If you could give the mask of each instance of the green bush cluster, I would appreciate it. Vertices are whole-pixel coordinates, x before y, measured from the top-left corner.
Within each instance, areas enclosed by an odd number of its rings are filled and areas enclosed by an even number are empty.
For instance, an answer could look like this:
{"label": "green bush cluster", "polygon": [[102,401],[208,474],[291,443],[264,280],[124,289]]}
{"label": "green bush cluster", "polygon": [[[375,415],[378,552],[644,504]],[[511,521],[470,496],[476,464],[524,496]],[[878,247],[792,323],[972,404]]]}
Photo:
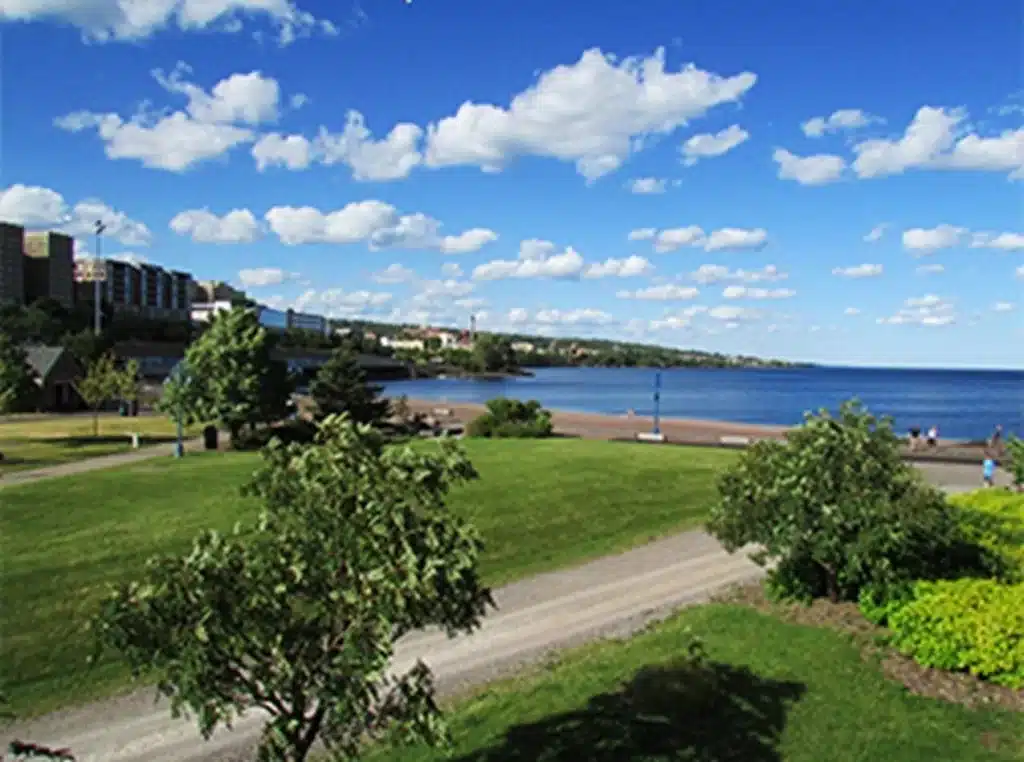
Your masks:
{"label": "green bush cluster", "polygon": [[1007,456],[1005,466],[1010,474],[1014,484],[1019,489],[1024,488],[1024,439],[1013,436],[1007,440]]}
{"label": "green bush cluster", "polygon": [[1024,494],[1002,489],[984,489],[951,497],[949,502],[961,511],[960,521],[967,536],[999,558],[1004,568],[1002,575],[1010,581],[1024,581]]}
{"label": "green bush cluster", "polygon": [[532,400],[526,402],[504,398],[494,398],[487,403],[487,411],[470,422],[466,430],[467,436],[490,438],[542,438],[551,436],[554,431],[550,413],[542,408],[539,402]]}
{"label": "green bush cluster", "polygon": [[966,579],[921,583],[916,584],[912,600],[896,603],[888,617],[894,646],[923,666],[949,670],[965,671],[994,683],[1024,689],[1024,583],[1008,584],[991,579]]}

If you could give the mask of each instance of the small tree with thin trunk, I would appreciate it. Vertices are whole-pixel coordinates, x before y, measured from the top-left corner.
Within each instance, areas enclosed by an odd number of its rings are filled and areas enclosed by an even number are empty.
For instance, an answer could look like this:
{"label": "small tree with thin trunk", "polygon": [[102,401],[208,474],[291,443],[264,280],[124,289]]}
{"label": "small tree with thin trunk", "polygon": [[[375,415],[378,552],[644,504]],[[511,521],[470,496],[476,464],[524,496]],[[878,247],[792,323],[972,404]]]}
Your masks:
{"label": "small tree with thin trunk", "polygon": [[345,344],[334,351],[328,360],[317,373],[310,387],[310,395],[314,403],[316,417],[320,419],[333,415],[347,413],[354,422],[380,426],[389,414],[390,404],[388,400],[380,398],[381,387],[368,382],[365,373],[359,364],[357,355],[349,345]]}
{"label": "small tree with thin trunk", "polygon": [[38,391],[35,372],[29,363],[26,352],[6,333],[0,333],[0,414],[23,412],[32,408],[37,398]]}
{"label": "small tree with thin trunk", "polygon": [[93,413],[93,436],[99,436],[99,410],[106,403],[113,399],[117,398],[125,383],[122,373],[118,368],[113,354],[105,353],[91,363],[88,367],[86,375],[77,381],[76,388],[79,394]]}
{"label": "small tree with thin trunk", "polygon": [[100,642],[123,655],[135,673],[153,677],[175,713],[191,709],[204,736],[249,710],[264,710],[268,716],[260,742],[260,761],[303,762],[318,739],[336,759],[358,759],[368,739],[381,738],[440,744],[447,738],[434,698],[430,672],[422,662],[400,677],[388,677],[395,641],[412,630],[435,625],[451,634],[474,630],[492,599],[476,572],[481,543],[472,527],[449,511],[444,500],[449,488],[477,474],[456,443],[445,440],[435,452],[387,446],[381,432],[339,416],[323,420],[315,445],[270,443],[263,451],[264,464],[245,491],[263,502],[263,512],[255,525],[223,535],[208,531],[197,539],[189,555],[152,559],[141,582],[120,585],[107,599],[96,622]]}
{"label": "small tree with thin trunk", "polygon": [[772,590],[782,597],[803,598],[825,596],[833,601],[856,600],[862,587],[894,585],[902,581],[949,575],[984,565],[985,561],[967,540],[945,498],[900,457],[900,444],[888,419],[877,420],[855,401],[844,403],[837,417],[823,410],[807,416],[803,425],[788,433],[787,442],[763,441],[749,447],[719,481],[719,503],[712,509],[708,529],[731,553],[749,544],[761,546],[752,558],[761,565],[773,564],[767,578]]}

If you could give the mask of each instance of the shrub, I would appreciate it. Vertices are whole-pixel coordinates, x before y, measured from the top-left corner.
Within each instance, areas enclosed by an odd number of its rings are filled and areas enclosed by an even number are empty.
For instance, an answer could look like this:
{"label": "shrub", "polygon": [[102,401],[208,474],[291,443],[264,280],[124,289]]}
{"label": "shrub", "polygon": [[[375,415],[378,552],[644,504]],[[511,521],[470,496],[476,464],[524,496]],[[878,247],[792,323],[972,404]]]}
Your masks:
{"label": "shrub", "polygon": [[1014,486],[1019,490],[1024,489],[1024,440],[1012,435],[1007,441],[1007,453],[1006,466],[1011,476]]}
{"label": "shrub", "polygon": [[1024,688],[1024,584],[1007,585],[994,580],[962,579],[953,581],[923,582],[916,584],[913,600],[892,614],[889,621],[894,646],[923,666],[966,672],[1012,688]]}
{"label": "shrub", "polygon": [[890,585],[872,585],[866,586],[861,589],[858,602],[860,611],[867,620],[877,625],[887,625],[892,617],[899,611],[914,600],[915,586],[911,583],[904,582]]}
{"label": "shrub", "polygon": [[751,446],[719,480],[719,503],[712,508],[708,529],[731,553],[751,543],[762,547],[752,558],[761,565],[775,564],[768,574],[769,589],[780,597],[805,598],[827,595],[832,601],[857,600],[862,587],[872,585],[885,587],[906,581],[951,576],[990,568],[982,553],[968,541],[957,521],[957,515],[939,491],[925,484],[917,472],[901,460],[898,440],[888,420],[871,417],[855,400],[844,404],[837,418],[824,411],[806,416],[806,421],[783,442],[763,441]]}
{"label": "shrub", "polygon": [[539,402],[532,400],[525,402],[504,398],[496,398],[487,402],[487,411],[471,421],[466,429],[467,435],[473,437],[502,438],[542,438],[551,436],[554,431],[550,413],[542,408]]}
{"label": "shrub", "polygon": [[1001,489],[983,489],[978,491],[952,496],[949,501],[960,511],[959,519],[965,533],[970,539],[985,548],[998,559],[1002,567],[1000,575],[1008,581],[1024,581],[1024,495]]}

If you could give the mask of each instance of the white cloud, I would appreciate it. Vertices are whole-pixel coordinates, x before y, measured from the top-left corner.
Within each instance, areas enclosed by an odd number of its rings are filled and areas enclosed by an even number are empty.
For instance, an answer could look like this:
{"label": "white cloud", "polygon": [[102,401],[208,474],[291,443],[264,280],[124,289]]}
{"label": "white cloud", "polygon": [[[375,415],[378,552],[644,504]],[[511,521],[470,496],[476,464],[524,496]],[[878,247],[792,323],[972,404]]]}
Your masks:
{"label": "white cloud", "polygon": [[239,281],[244,288],[258,288],[279,285],[298,276],[294,273],[290,273],[278,268],[256,268],[252,269],[244,269],[238,272],[238,277]]}
{"label": "white cloud", "polygon": [[1009,312],[1015,310],[1015,305],[1010,302],[995,302],[992,307],[993,311],[998,312]]}
{"label": "white cloud", "polygon": [[844,310],[844,314],[848,316],[856,316],[860,314],[861,310],[857,308],[853,307],[849,307]]}
{"label": "white cloud", "polygon": [[865,235],[863,240],[868,243],[875,243],[881,240],[888,227],[888,224],[884,223],[874,227]]}
{"label": "white cloud", "polygon": [[1011,232],[1004,232],[999,234],[989,233],[974,233],[971,244],[971,248],[990,248],[1005,251],[1024,251],[1024,234]]}
{"label": "white cloud", "polygon": [[716,320],[737,323],[758,320],[762,318],[763,314],[759,311],[751,308],[728,305],[719,305],[708,310],[708,316]]}
{"label": "white cloud", "polygon": [[277,28],[279,44],[283,45],[316,32],[333,35],[339,31],[332,23],[318,19],[287,0],[160,0],[156,2],[139,2],[135,0],[5,0],[0,9],[0,20],[25,22],[56,21],[76,26],[87,40],[101,42],[143,40],[162,30],[174,27],[182,31],[219,31],[231,33],[241,31],[243,18],[263,17]]}
{"label": "white cloud", "polygon": [[375,273],[371,276],[374,281],[381,284],[394,284],[408,282],[417,278],[416,273],[412,270],[400,264],[394,263],[383,270]]}
{"label": "white cloud", "polygon": [[700,247],[707,251],[744,250],[755,250],[763,248],[768,238],[767,231],[762,228],[751,229],[733,228],[723,228],[707,234],[699,226],[692,225],[685,227],[658,230],[653,228],[646,228],[631,231],[628,237],[630,241],[645,240],[653,240],[653,250],[659,253],[671,252],[687,246]]}
{"label": "white cloud", "polygon": [[266,134],[255,143],[251,151],[257,165],[257,169],[261,172],[272,166],[281,166],[294,171],[307,169],[315,159],[314,145],[301,135],[284,135],[275,132]]}
{"label": "white cloud", "polygon": [[776,289],[768,289],[756,287],[751,287],[739,285],[730,285],[725,288],[722,293],[723,298],[730,299],[751,299],[755,300],[784,299],[794,297],[796,292],[791,289],[784,288]]}
{"label": "white cloud", "polygon": [[615,322],[614,318],[606,312],[600,310],[587,308],[569,310],[548,309],[537,311],[533,317],[534,322],[541,324],[582,325],[608,325]]}
{"label": "white cloud", "polygon": [[758,80],[755,74],[746,72],[727,78],[689,65],[674,73],[666,71],[663,48],[646,58],[631,57],[618,60],[594,47],[584,52],[577,62],[544,71],[533,85],[513,97],[508,107],[464,102],[455,114],[427,127],[426,164],[431,167],[470,165],[497,172],[517,155],[539,155],[574,162],[578,172],[591,181],[619,168],[648,135],[665,135],[702,116],[717,105],[739,102]]}
{"label": "white cloud", "polygon": [[941,249],[951,248],[961,243],[964,237],[968,232],[966,228],[943,224],[931,229],[914,228],[904,231],[902,235],[902,244],[905,249],[923,254],[929,254]]}
{"label": "white cloud", "polygon": [[421,213],[400,215],[397,208],[376,199],[350,203],[341,209],[326,213],[312,207],[277,206],[267,211],[264,217],[270,228],[285,245],[316,243],[345,244],[366,243],[372,251],[392,248],[411,249],[431,249],[447,253],[464,253],[476,250],[497,238],[495,233],[481,229],[472,229],[456,236],[440,236],[441,222]]}
{"label": "white cloud", "polygon": [[474,280],[489,280],[547,278],[576,278],[582,274],[585,264],[582,256],[570,246],[560,253],[554,253],[557,247],[551,242],[532,239],[522,242],[519,260],[494,260],[475,267],[472,276]]}
{"label": "white cloud", "polygon": [[632,291],[620,291],[616,294],[617,298],[656,301],[687,301],[697,298],[700,293],[698,288],[690,286],[682,286],[674,284],[662,284]]}
{"label": "white cloud", "polygon": [[299,312],[311,312],[329,317],[350,317],[370,311],[376,311],[392,302],[392,294],[384,292],[373,292],[365,290],[347,291],[340,288],[322,290],[310,289],[304,292],[288,306]]}
{"label": "white cloud", "polygon": [[956,319],[954,305],[949,301],[934,294],[928,294],[921,297],[910,298],[905,301],[903,306],[893,315],[876,319],[879,324],[900,325],[917,325],[935,327],[945,326],[953,324]]}
{"label": "white cloud", "polygon": [[874,123],[880,123],[884,121],[878,117],[873,116],[859,109],[842,109],[834,112],[827,117],[815,117],[802,124],[801,128],[808,137],[816,138],[821,137],[829,133],[855,129],[864,127]]}
{"label": "white cloud", "polygon": [[155,79],[168,92],[186,97],[186,109],[171,112],[155,111],[146,104],[127,120],[116,113],[100,113],[84,110],[73,112],[54,120],[57,127],[72,132],[95,129],[105,145],[105,153],[109,159],[138,159],[145,167],[180,172],[199,163],[220,157],[239,145],[253,141],[257,135],[252,127],[278,119],[280,88],[275,79],[263,76],[259,71],[231,75],[215,84],[209,92],[183,78],[192,70],[180,62],[168,76],[158,69],[152,72]]}
{"label": "white cloud", "polygon": [[632,193],[641,195],[658,194],[664,193],[666,189],[666,179],[653,177],[643,177],[641,178],[636,178],[630,182],[629,187]]}
{"label": "white cloud", "polygon": [[688,275],[690,279],[705,285],[728,281],[751,282],[760,282],[765,281],[770,282],[788,279],[788,274],[778,270],[777,266],[770,264],[759,270],[746,270],[742,269],[730,270],[727,266],[708,264],[704,264]]}
{"label": "white cloud", "polygon": [[1024,280],[1024,265],[1017,267],[1015,271],[1015,275],[1017,279]]}
{"label": "white cloud", "polygon": [[0,219],[32,229],[49,229],[58,231],[77,238],[88,238],[94,234],[96,221],[101,221],[105,225],[104,238],[115,240],[127,246],[148,246],[152,240],[152,233],[145,224],[136,220],[96,199],[86,199],[70,207],[60,193],[46,187],[15,184],[0,191]]}
{"label": "white cloud", "polygon": [[782,148],[776,148],[771,158],[778,164],[778,177],[795,181],[802,185],[814,186],[836,182],[841,178],[846,167],[846,162],[842,157],[829,154],[818,154],[802,157],[796,155]]}
{"label": "white cloud", "polygon": [[260,223],[249,209],[235,209],[220,217],[204,208],[180,212],[171,219],[169,226],[172,231],[181,236],[190,236],[194,242],[225,244],[251,243],[259,237],[261,232]]}
{"label": "white cloud", "polygon": [[857,279],[864,278],[878,277],[884,273],[884,267],[880,264],[870,264],[866,263],[858,265],[846,267],[837,267],[832,270],[832,274],[840,277]]}
{"label": "white cloud", "polygon": [[588,265],[581,275],[585,278],[624,277],[633,277],[646,274],[654,268],[646,258],[634,255],[621,259],[610,258],[604,261]]}
{"label": "white cloud", "polygon": [[921,265],[916,268],[916,273],[923,275],[943,273],[945,269],[944,265],[936,263],[934,264],[929,264]]}
{"label": "white cloud", "polygon": [[984,137],[969,131],[966,125],[967,113],[963,108],[948,109],[925,106],[919,109],[903,135],[896,139],[880,139],[864,141],[854,146],[856,157],[852,166],[859,178],[874,178],[903,173],[912,169],[934,169],[1006,172],[1013,178],[1024,177],[1024,129],[1007,130],[996,136]]}
{"label": "white cloud", "polygon": [[447,262],[442,265],[441,269],[443,274],[451,278],[461,277],[463,275],[463,271],[460,265],[454,262]]}
{"label": "white cloud", "polygon": [[708,133],[695,135],[686,140],[682,145],[683,163],[687,166],[692,166],[702,159],[721,156],[742,144],[750,138],[750,134],[738,125],[734,124],[716,133]]}

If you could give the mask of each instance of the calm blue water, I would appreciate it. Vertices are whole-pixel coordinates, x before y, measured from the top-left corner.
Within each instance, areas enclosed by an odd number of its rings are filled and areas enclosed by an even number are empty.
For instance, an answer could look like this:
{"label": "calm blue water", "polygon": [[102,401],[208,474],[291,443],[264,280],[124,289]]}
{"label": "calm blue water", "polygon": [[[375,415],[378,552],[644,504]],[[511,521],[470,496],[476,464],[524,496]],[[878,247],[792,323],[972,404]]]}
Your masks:
{"label": "calm blue water", "polygon": [[[910,426],[939,427],[942,438],[981,439],[988,436],[996,424],[1024,436],[1024,371],[1000,371],[814,368],[769,370],[671,369],[662,372],[661,415],[665,417],[697,418],[760,424],[798,424],[806,410],[824,407],[834,410],[844,400],[856,395],[876,414],[893,416],[897,432],[905,432]],[[492,381],[441,379],[392,382],[384,385],[386,395],[457,402],[484,402],[496,396],[537,400],[549,409],[622,415],[631,408],[641,415],[651,415],[653,408],[652,396],[655,373],[652,369],[538,368],[534,377]]]}

